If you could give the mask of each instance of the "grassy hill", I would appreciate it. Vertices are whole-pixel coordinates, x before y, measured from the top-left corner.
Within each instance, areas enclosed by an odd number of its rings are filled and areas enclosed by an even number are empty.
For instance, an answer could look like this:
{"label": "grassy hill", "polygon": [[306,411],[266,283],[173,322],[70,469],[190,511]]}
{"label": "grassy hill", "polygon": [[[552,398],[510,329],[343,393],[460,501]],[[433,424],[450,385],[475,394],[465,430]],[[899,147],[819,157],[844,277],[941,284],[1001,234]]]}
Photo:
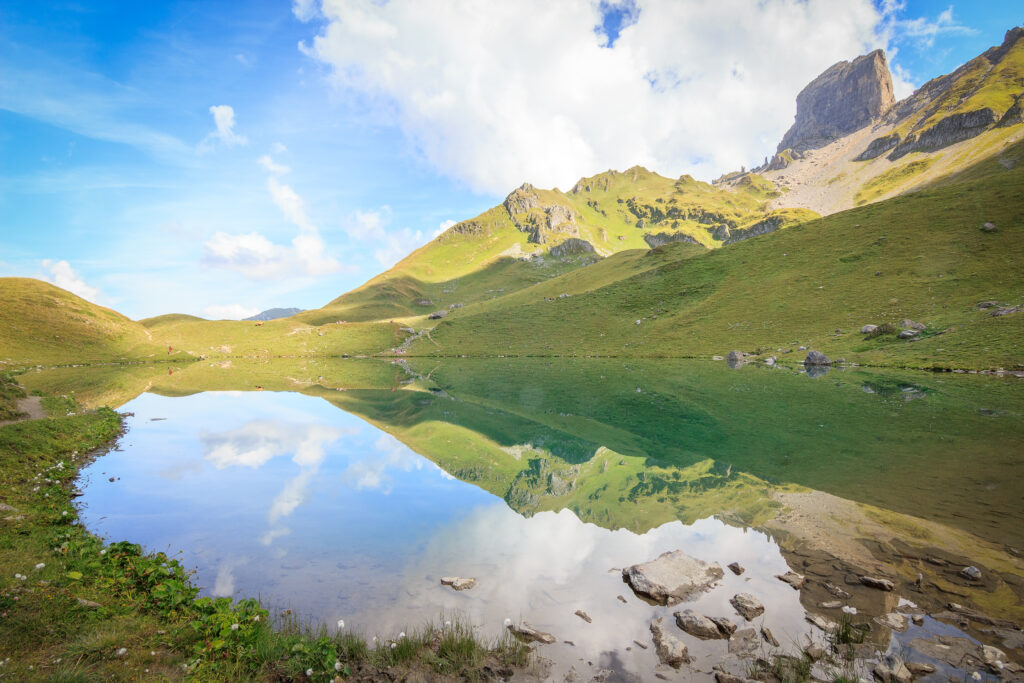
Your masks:
{"label": "grassy hill", "polygon": [[368,355],[388,350],[400,344],[408,335],[396,324],[381,322],[310,325],[293,317],[268,321],[211,321],[180,314],[171,314],[144,320],[145,326],[154,339],[158,339],[166,352],[167,345],[182,351],[193,357],[238,357],[265,358],[285,356],[319,356]]}
{"label": "grassy hill", "polygon": [[0,362],[0,366],[15,367],[40,363],[93,362],[146,358],[162,354],[166,357],[166,350],[144,326],[110,309],[89,302],[65,290],[45,282],[28,278],[0,278]]}
{"label": "grassy hill", "polygon": [[564,274],[612,254],[680,240],[710,249],[765,231],[780,229],[817,216],[807,210],[769,210],[766,203],[779,195],[773,184],[757,176],[734,188],[721,189],[685,176],[672,180],[637,166],[623,173],[612,171],[580,180],[569,193],[524,185],[511,193],[503,203],[470,220],[459,223],[382,274],[320,309],[299,314],[294,318],[314,325],[329,322],[410,319],[454,306],[494,300]]}
{"label": "grassy hill", "polygon": [[[992,316],[994,309],[1024,304],[1024,143],[1019,143],[1001,156],[976,166],[934,188],[811,221],[776,234],[696,255],[688,245],[672,243],[646,253],[617,254],[602,263],[530,288],[507,300],[510,305],[466,306],[433,328],[431,339],[414,342],[411,353],[434,355],[698,356],[723,355],[733,349],[782,355],[802,345],[861,362],[927,366],[1024,367],[1024,313]],[[906,317],[927,325],[917,341],[897,339],[895,332],[868,339],[858,331],[864,324],[898,323]],[[550,294],[561,289],[574,295],[549,299]],[[982,301],[999,302],[993,309],[978,309]],[[606,274],[614,269],[620,278],[610,282]],[[985,222],[998,226],[992,233],[982,229]]]}

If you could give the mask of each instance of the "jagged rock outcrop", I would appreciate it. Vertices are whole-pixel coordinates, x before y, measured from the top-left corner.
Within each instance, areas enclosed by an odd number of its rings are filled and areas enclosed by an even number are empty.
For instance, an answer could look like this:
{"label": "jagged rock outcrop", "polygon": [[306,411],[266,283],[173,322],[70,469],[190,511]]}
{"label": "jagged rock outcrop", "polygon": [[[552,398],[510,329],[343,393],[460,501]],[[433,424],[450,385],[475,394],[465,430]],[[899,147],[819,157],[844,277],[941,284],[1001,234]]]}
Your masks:
{"label": "jagged rock outcrop", "polygon": [[522,214],[526,214],[529,210],[540,206],[540,199],[534,187],[530,183],[525,183],[510,193],[506,198],[503,204],[510,216],[515,221],[516,217]]}
{"label": "jagged rock outcrop", "polygon": [[833,140],[853,132],[881,117],[894,103],[892,83],[884,52],[877,50],[849,62],[843,61],[832,66],[816,78],[798,94],[796,120],[779,144],[777,151],[789,149],[799,151],[821,147]]}
{"label": "jagged rock outcrop", "polygon": [[878,157],[899,145],[901,138],[897,132],[891,134],[875,138],[861,154],[855,157],[854,161],[867,161]]}
{"label": "jagged rock outcrop", "polygon": [[525,183],[509,194],[503,204],[510,218],[518,229],[529,234],[529,242],[543,244],[550,242],[554,235],[567,235],[571,237],[579,237],[579,230],[572,210],[560,204],[544,204],[534,186]]}
{"label": "jagged rock outcrop", "polygon": [[1022,93],[1015,98],[1014,102],[1008,110],[1003,115],[997,124],[998,127],[1005,127],[1015,125],[1024,122],[1024,93]]}
{"label": "jagged rock outcrop", "polygon": [[662,232],[660,233],[649,233],[644,235],[644,240],[651,248],[655,248],[667,244],[675,242],[684,242],[697,245],[701,243],[691,236],[684,233],[674,233]]}
{"label": "jagged rock outcrop", "polygon": [[[725,230],[724,235],[723,245],[731,244],[748,239],[773,232],[779,229],[783,221],[779,216],[773,216],[764,219],[742,229]],[[715,234],[720,234],[717,230]]]}
{"label": "jagged rock outcrop", "polygon": [[999,118],[991,108],[987,108],[951,115],[941,120],[933,126],[918,134],[910,134],[902,143],[898,144],[888,156],[891,161],[915,151],[933,151],[976,136],[995,124]]}

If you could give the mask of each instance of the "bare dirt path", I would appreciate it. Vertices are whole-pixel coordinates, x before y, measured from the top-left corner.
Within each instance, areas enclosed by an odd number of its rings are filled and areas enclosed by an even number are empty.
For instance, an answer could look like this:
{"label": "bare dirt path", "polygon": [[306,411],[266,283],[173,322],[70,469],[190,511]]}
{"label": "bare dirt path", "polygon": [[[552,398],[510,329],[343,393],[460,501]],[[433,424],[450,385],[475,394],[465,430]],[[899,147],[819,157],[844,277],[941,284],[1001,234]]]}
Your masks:
{"label": "bare dirt path", "polygon": [[21,417],[11,420],[0,421],[0,426],[11,424],[27,420],[41,419],[46,417],[41,401],[41,397],[33,396],[17,400],[17,411],[24,413]]}

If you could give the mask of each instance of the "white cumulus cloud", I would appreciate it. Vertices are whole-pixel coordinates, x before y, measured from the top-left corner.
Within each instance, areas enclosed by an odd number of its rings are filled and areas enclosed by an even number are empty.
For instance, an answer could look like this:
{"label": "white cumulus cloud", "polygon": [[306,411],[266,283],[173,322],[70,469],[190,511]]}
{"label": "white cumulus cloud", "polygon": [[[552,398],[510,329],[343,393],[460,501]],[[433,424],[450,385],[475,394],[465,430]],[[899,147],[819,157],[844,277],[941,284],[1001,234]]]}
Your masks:
{"label": "white cumulus cloud", "polygon": [[47,259],[41,262],[42,266],[49,271],[49,275],[46,279],[53,284],[82,298],[96,303],[101,295],[100,290],[94,287],[87,285],[66,260],[59,260],[55,261]]}
{"label": "white cumulus cloud", "polygon": [[[590,0],[532,0],[469,4],[455,0],[426,3],[415,0],[322,0],[320,33],[302,47],[308,55],[330,66],[337,86],[370,95],[386,111],[395,111],[402,130],[431,165],[475,189],[502,195],[523,181],[568,189],[579,177],[610,168],[624,169],[638,163],[670,175],[692,173],[705,178],[752,163],[771,152],[795,116],[795,94],[828,66],[886,45],[880,28],[884,11],[868,0],[772,0],[756,3],[745,0],[637,0],[632,24],[624,27],[614,43],[594,29],[601,23],[601,4]],[[294,3],[295,15],[305,19],[317,12],[311,1]]]}
{"label": "white cumulus cloud", "polygon": [[248,141],[246,137],[235,132],[235,113],[233,107],[226,105],[213,105],[209,109],[214,120],[215,130],[206,136],[201,144],[201,149],[210,149],[216,141],[229,146],[238,145],[246,145]]}
{"label": "white cumulus cloud", "polygon": [[235,304],[217,305],[212,305],[206,306],[203,310],[204,315],[208,318],[216,320],[238,320],[256,315],[261,310],[256,308],[246,306],[236,303]]}
{"label": "white cumulus cloud", "polygon": [[293,275],[314,276],[338,272],[343,266],[335,259],[327,254],[327,247],[317,227],[311,223],[306,212],[304,202],[294,189],[271,176],[267,182],[267,188],[272,200],[287,220],[300,230],[289,245],[276,244],[258,232],[240,234],[216,233],[204,243],[203,263],[208,266],[235,270],[255,279],[276,279]]}

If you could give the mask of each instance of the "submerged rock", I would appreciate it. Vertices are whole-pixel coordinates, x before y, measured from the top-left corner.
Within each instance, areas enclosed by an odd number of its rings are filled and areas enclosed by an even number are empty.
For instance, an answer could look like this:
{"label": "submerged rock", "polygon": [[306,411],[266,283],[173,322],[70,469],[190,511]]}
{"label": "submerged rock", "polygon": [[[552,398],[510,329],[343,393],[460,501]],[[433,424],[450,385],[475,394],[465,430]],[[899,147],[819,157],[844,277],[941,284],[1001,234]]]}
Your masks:
{"label": "submerged rock", "polygon": [[768,643],[775,647],[779,647],[780,644],[774,636],[769,628],[762,626],[760,631],[763,639]]}
{"label": "submerged rock", "polygon": [[731,634],[727,632],[723,632],[713,620],[706,616],[698,614],[690,610],[686,610],[682,612],[675,612],[674,615],[676,622],[680,629],[689,634],[702,639],[719,639],[726,638]]}
{"label": "submerged rock", "polygon": [[880,590],[887,591],[891,591],[894,589],[894,585],[892,581],[884,579],[866,576],[858,577],[862,585]]}
{"label": "submerged rock", "polygon": [[748,621],[764,613],[764,605],[756,598],[752,595],[747,593],[739,593],[732,598],[730,602],[737,612],[741,615]]}
{"label": "submerged rock", "polygon": [[650,623],[650,628],[656,652],[660,662],[678,669],[682,664],[690,661],[686,645],[669,633],[663,626],[663,618],[659,617]]}
{"label": "submerged rock", "polygon": [[736,575],[741,575],[746,570],[737,562],[733,562],[726,566]]}
{"label": "submerged rock", "polygon": [[439,580],[441,584],[452,588],[457,591],[462,591],[471,589],[476,586],[477,582],[476,578],[452,577],[443,577]]}
{"label": "submerged rock", "polygon": [[752,653],[758,649],[758,637],[756,631],[752,628],[747,628],[738,631],[730,638],[728,648],[728,653],[742,655]]}
{"label": "submerged rock", "polygon": [[573,613],[588,623],[592,623],[592,619],[587,613],[582,610],[577,610]]}
{"label": "submerged rock", "polygon": [[709,564],[689,556],[680,550],[665,553],[653,560],[626,568],[622,572],[623,578],[637,594],[648,598],[663,605],[674,604],[707,589],[716,581],[722,578],[725,573],[717,563]]}
{"label": "submerged rock", "polygon": [[893,612],[879,617],[875,617],[874,621],[878,624],[894,631],[901,632],[905,631],[908,626],[908,621],[907,617],[901,614]]}

